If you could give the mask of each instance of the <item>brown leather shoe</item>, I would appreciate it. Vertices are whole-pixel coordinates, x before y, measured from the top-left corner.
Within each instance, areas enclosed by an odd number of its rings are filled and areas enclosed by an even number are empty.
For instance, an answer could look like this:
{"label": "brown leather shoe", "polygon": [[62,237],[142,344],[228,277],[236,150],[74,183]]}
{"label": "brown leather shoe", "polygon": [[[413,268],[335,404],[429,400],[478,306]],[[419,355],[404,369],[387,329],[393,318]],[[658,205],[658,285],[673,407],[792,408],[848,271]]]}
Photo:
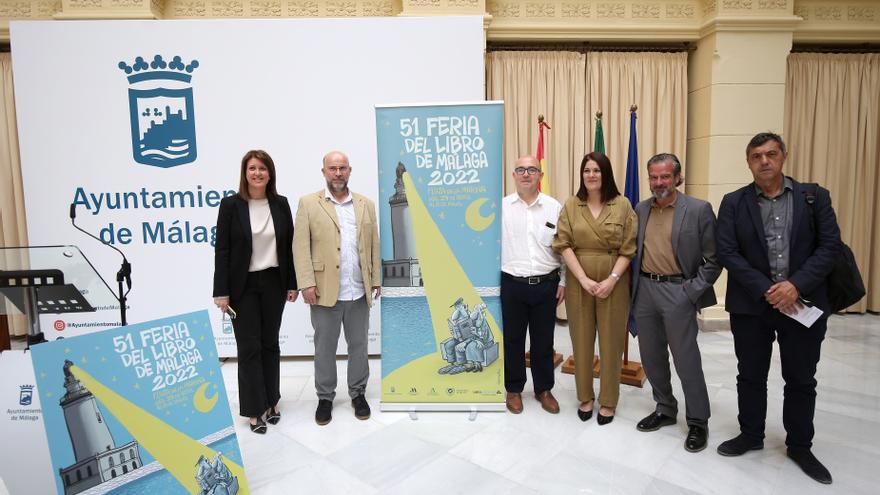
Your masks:
{"label": "brown leather shoe", "polygon": [[518,414],[523,411],[523,407],[522,398],[520,393],[512,393],[508,392],[506,395],[506,407],[511,413]]}
{"label": "brown leather shoe", "polygon": [[543,392],[538,395],[536,395],[536,399],[541,403],[543,409],[548,412],[554,414],[559,413],[560,409],[558,402],[554,397],[551,392],[548,390]]}

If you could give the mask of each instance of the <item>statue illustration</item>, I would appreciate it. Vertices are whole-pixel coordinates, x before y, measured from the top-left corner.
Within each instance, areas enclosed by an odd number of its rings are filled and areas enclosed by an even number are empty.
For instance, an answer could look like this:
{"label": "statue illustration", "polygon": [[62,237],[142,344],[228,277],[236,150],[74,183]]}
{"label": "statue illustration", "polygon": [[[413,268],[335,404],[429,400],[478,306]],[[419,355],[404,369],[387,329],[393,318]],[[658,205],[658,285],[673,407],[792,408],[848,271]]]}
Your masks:
{"label": "statue illustration", "polygon": [[200,495],[234,495],[238,492],[239,486],[237,477],[233,476],[223,461],[222,454],[218,452],[210,463],[204,455],[200,456],[196,464],[198,468],[197,473],[195,477],[201,489]]}
{"label": "statue illustration", "polygon": [[458,374],[464,372],[481,372],[483,368],[492,364],[498,357],[498,347],[488,323],[485,313],[487,308],[483,302],[478,304],[470,311],[461,296],[450,307],[454,308],[452,315],[446,320],[450,329],[451,337],[441,343],[441,355],[449,364],[439,369],[438,374]]}

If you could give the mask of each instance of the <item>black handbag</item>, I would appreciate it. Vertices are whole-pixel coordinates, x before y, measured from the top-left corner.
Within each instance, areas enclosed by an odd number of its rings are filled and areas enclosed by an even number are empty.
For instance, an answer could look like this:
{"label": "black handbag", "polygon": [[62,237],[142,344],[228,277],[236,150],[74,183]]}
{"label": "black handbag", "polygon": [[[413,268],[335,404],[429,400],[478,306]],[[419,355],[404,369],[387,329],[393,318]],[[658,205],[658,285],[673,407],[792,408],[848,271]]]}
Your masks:
{"label": "black handbag", "polygon": [[[855,304],[866,295],[866,289],[853,253],[850,247],[841,241],[841,251],[835,259],[832,269],[827,278],[827,291],[831,312],[839,312]],[[814,183],[803,183],[806,203],[812,208],[815,201],[818,184]]]}

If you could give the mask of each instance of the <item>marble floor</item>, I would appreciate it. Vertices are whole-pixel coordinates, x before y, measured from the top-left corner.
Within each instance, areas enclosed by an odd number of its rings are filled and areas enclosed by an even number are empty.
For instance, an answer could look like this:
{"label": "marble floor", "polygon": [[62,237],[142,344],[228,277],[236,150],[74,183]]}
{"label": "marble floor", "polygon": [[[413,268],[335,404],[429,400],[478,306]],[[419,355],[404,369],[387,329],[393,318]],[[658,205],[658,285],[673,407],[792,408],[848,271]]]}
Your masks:
{"label": "marble floor", "polygon": [[[832,316],[819,367],[814,453],[828,466],[835,480],[831,486],[820,485],[805,476],[785,455],[784,434],[781,420],[782,382],[776,353],[770,373],[766,448],[735,458],[724,458],[714,451],[719,443],[737,434],[735,376],[736,364],[730,332],[702,332],[699,337],[712,408],[709,447],[700,453],[687,453],[682,444],[687,430],[680,413],[679,424],[650,433],[637,432],[634,424],[654,408],[649,385],[642,389],[623,385],[615,422],[601,428],[594,419],[584,424],[577,418],[573,376],[557,371],[555,392],[563,412],[554,416],[543,411],[530,392],[524,393],[525,411],[521,414],[481,413],[471,422],[466,413],[420,413],[415,421],[406,413],[379,412],[380,359],[370,359],[371,377],[366,394],[374,412],[368,421],[356,420],[343,385],[334,404],[333,422],[320,427],[313,421],[316,402],[311,359],[285,359],[282,363],[282,422],[262,436],[251,433],[242,418],[236,426],[252,493],[260,495],[297,493],[334,494],[454,493],[721,494],[807,494],[818,493],[861,494],[878,493],[880,474],[880,315]],[[238,411],[235,360],[229,360],[222,365],[233,413]],[[557,326],[556,348],[567,356],[571,349],[567,326]],[[340,383],[345,384],[345,360],[338,361]],[[631,340],[631,357],[638,360],[638,346]],[[679,383],[674,388],[684,408]]]}

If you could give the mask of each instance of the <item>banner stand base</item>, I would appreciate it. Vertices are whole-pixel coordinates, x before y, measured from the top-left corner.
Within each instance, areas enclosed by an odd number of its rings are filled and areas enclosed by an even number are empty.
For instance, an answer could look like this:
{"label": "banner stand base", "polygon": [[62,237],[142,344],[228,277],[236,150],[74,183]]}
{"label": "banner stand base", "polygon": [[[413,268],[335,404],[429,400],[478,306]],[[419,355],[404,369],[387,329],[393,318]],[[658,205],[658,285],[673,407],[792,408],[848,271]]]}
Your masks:
{"label": "banner stand base", "polygon": [[388,403],[380,402],[380,411],[385,412],[404,412],[408,413],[411,420],[418,421],[418,412],[460,412],[469,413],[468,418],[470,422],[475,420],[479,412],[506,412],[506,405],[504,402],[498,403]]}

